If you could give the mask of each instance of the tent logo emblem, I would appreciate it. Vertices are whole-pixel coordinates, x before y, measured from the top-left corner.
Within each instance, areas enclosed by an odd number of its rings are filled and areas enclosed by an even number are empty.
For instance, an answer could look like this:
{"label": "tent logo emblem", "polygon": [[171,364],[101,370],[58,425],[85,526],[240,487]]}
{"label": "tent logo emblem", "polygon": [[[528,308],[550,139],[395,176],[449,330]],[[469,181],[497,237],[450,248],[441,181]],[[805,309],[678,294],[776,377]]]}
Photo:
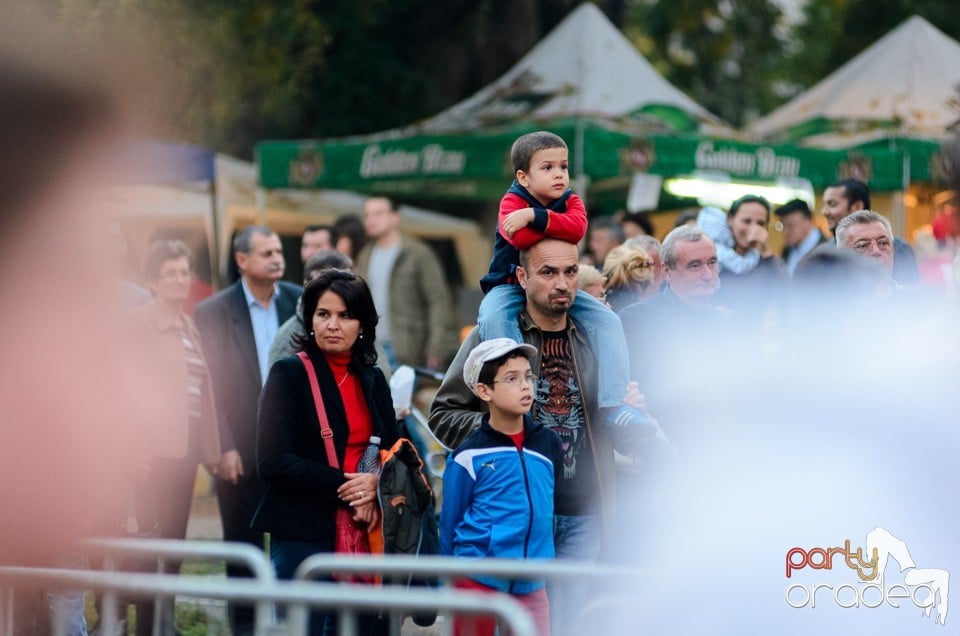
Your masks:
{"label": "tent logo emblem", "polygon": [[839,170],[841,178],[850,178],[869,183],[873,172],[871,159],[860,151],[854,150],[849,153],[847,160],[840,163]]}
{"label": "tent logo emblem", "polygon": [[621,171],[626,173],[633,172],[643,172],[649,169],[656,161],[656,156],[653,143],[641,140],[631,142],[629,148],[621,149],[619,155]]}
{"label": "tent logo emblem", "polygon": [[290,162],[290,174],[289,181],[294,184],[308,186],[314,184],[319,177],[323,174],[324,168],[323,154],[315,149],[300,151],[297,158]]}
{"label": "tent logo emblem", "polygon": [[[785,559],[786,576],[789,580],[800,570],[807,568],[814,570],[833,570],[836,564],[839,570],[845,566],[856,573],[856,586],[852,581],[835,586],[820,582],[808,585],[804,583],[793,583],[786,590],[785,596],[788,606],[797,609],[805,607],[815,608],[817,603],[832,600],[841,608],[877,608],[885,603],[894,609],[910,602],[928,618],[935,609],[935,622],[945,626],[949,600],[949,571],[941,569],[916,567],[905,541],[895,536],[879,525],[867,533],[865,547],[852,549],[850,539],[846,539],[843,546],[826,548],[816,547],[809,549],[795,547],[787,551]],[[900,568],[888,568],[892,559]]]}

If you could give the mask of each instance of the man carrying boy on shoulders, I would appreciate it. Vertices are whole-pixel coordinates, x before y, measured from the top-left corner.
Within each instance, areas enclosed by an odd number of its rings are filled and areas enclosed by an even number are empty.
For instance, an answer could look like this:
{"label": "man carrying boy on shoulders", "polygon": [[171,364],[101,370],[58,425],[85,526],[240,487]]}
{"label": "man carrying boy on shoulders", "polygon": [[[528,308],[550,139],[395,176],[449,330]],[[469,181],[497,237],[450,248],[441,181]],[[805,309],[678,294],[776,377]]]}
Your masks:
{"label": "man carrying boy on shoulders", "polygon": [[[617,426],[607,423],[598,404],[598,368],[601,362],[578,322],[567,315],[577,289],[579,258],[577,247],[564,241],[545,239],[522,252],[516,274],[525,296],[525,305],[517,319],[523,341],[538,351],[531,361],[532,374],[538,378],[533,389],[533,420],[558,433],[563,443],[563,478],[555,509],[554,539],[557,557],[590,560],[597,558],[603,533],[612,529],[614,484],[614,448],[628,454],[642,437],[653,437],[659,429],[654,422],[649,427]],[[464,380],[464,368],[469,355],[481,340],[476,327],[466,338],[446,374],[432,406],[428,425],[441,442],[451,448],[457,448],[482,424],[488,405],[472,392]],[[577,608],[582,607],[586,590],[580,584],[548,585],[554,633],[573,626]],[[629,385],[623,403],[642,410],[645,403],[634,382]]]}

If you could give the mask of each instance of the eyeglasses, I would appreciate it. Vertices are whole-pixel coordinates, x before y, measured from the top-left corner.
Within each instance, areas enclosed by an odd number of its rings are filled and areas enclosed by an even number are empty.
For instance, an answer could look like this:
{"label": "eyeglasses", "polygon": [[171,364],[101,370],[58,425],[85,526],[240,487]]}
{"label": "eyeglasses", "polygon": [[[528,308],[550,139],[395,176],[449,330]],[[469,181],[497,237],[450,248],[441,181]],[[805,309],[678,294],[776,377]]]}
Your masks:
{"label": "eyeglasses", "polygon": [[514,388],[516,388],[528,383],[532,386],[537,382],[538,378],[531,373],[522,376],[518,375],[511,375],[499,380],[493,380],[490,384],[501,383]]}
{"label": "eyeglasses", "polygon": [[893,248],[892,241],[885,238],[875,239],[877,240],[864,239],[854,242],[852,246],[854,250],[861,253],[868,252],[875,243],[876,247],[882,252],[890,252]]}
{"label": "eyeglasses", "polygon": [[654,267],[653,262],[647,261],[642,261],[631,263],[628,267],[629,270],[644,269],[649,269]]}

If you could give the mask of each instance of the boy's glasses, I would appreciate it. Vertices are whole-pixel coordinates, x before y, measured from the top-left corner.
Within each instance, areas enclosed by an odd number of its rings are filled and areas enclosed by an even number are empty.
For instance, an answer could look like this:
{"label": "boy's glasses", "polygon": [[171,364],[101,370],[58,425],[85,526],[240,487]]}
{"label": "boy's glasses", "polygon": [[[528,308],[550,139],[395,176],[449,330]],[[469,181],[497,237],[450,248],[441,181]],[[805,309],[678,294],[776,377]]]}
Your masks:
{"label": "boy's glasses", "polygon": [[502,379],[492,381],[490,384],[501,383],[514,388],[522,386],[524,384],[534,385],[537,381],[537,377],[531,373],[522,376],[518,375],[512,375]]}

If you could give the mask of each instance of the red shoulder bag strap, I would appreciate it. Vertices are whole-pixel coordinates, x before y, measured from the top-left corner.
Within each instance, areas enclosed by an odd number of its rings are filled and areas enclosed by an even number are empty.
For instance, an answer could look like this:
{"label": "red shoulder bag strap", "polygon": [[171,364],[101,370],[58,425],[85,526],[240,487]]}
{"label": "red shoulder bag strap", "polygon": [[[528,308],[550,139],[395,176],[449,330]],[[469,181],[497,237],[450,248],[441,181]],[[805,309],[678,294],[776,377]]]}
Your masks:
{"label": "red shoulder bag strap", "polygon": [[321,430],[321,435],[324,439],[329,465],[338,470],[340,467],[333,441],[333,433],[329,424],[319,387],[318,380],[315,370],[311,361],[306,353],[301,351],[297,354],[303,363],[306,370],[310,385]]}

